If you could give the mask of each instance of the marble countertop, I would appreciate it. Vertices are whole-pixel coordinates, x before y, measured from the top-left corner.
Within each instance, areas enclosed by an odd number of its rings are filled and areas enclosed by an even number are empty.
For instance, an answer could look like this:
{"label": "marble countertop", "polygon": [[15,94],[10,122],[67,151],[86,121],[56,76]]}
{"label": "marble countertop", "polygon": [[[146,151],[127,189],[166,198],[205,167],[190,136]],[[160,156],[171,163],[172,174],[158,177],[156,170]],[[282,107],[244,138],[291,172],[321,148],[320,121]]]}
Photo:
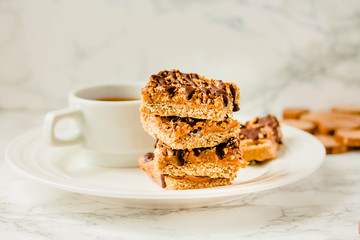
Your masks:
{"label": "marble countertop", "polygon": [[[304,179],[284,187],[245,196],[238,200],[225,204],[207,207],[183,210],[158,210],[123,208],[105,204],[91,200],[81,195],[62,191],[39,184],[16,174],[6,163],[2,153],[0,162],[0,239],[75,239],[108,239],[168,239],[170,235],[174,238],[187,239],[239,239],[243,238],[262,239],[346,239],[359,237],[358,222],[360,218],[360,152],[353,152],[339,155],[327,156],[324,165],[316,172]],[[3,153],[9,141],[24,131],[41,125],[45,111],[0,111],[0,148]]]}

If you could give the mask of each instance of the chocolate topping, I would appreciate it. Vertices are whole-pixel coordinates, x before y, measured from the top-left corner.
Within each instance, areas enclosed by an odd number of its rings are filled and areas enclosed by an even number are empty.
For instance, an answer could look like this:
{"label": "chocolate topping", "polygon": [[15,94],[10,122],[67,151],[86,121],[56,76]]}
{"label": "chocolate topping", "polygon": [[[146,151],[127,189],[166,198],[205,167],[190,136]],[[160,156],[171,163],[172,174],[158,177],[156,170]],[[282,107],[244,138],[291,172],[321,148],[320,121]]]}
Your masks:
{"label": "chocolate topping", "polygon": [[171,70],[173,71],[168,71],[168,74],[174,78],[174,79],[178,79],[177,78],[175,71]]}
{"label": "chocolate topping", "polygon": [[227,142],[225,142],[220,144],[216,146],[216,152],[217,156],[221,159],[224,158],[225,153],[224,150],[225,148],[229,147],[236,142],[236,139],[234,138],[229,139]]}
{"label": "chocolate topping", "polygon": [[171,96],[173,94],[176,88],[176,86],[162,86],[164,87],[166,92],[168,92]]}
{"label": "chocolate topping", "polygon": [[210,88],[214,91],[215,96],[222,96],[225,106],[227,106],[228,102],[227,93],[225,87],[225,86],[221,80],[218,81],[220,81],[219,88],[215,86],[212,84],[210,84]]}
{"label": "chocolate topping", "polygon": [[262,118],[258,118],[257,122],[262,125],[267,125],[273,128],[279,126],[279,124],[276,118],[273,116],[269,114],[270,115],[266,115],[268,116]]}
{"label": "chocolate topping", "polygon": [[198,149],[193,149],[194,154],[197,158],[200,154],[200,150]]}
{"label": "chocolate topping", "polygon": [[216,155],[221,159],[223,158],[225,154],[224,151],[225,146],[226,148],[226,143],[223,143],[219,144],[216,148]]}
{"label": "chocolate topping", "polygon": [[185,120],[192,128],[195,124],[196,126],[196,123],[202,121],[200,119],[188,118],[185,119]]}
{"label": "chocolate topping", "polygon": [[159,141],[159,139],[156,139],[154,146],[154,148],[156,148],[157,144]]}
{"label": "chocolate topping", "polygon": [[183,76],[185,81],[190,84],[190,85],[195,86],[195,84],[190,78],[190,74],[182,74],[184,73],[180,74]]}
{"label": "chocolate topping", "polygon": [[187,100],[190,100],[192,97],[195,91],[195,88],[191,86],[184,86],[185,90],[185,93]]}
{"label": "chocolate topping", "polygon": [[239,106],[237,105],[239,104],[234,103],[233,111],[236,112],[240,110]]}
{"label": "chocolate topping", "polygon": [[161,181],[161,186],[162,188],[166,188],[165,175],[163,174],[162,173],[160,177]]}
{"label": "chocolate topping", "polygon": [[196,125],[197,122],[206,121],[206,120],[199,119],[187,117],[183,118],[181,118],[177,116],[162,116],[161,118],[167,121],[171,121],[175,122],[179,121],[186,122],[188,124],[192,127],[195,125]]}
{"label": "chocolate topping", "polygon": [[254,140],[258,140],[259,138],[259,134],[263,134],[265,138],[266,134],[267,133],[261,130],[262,126],[260,126],[255,128],[250,128],[242,127],[240,130],[240,136],[243,135],[244,135],[245,138]]}
{"label": "chocolate topping", "polygon": [[220,83],[220,88],[217,87],[212,84],[210,84],[210,87],[213,91],[214,89],[214,92],[215,96],[219,96],[226,95],[226,91],[224,87],[224,85],[223,85],[221,80],[219,80],[221,84]]}
{"label": "chocolate topping", "polygon": [[230,85],[230,89],[232,94],[233,106],[233,111],[235,112],[240,110],[239,106],[237,106],[239,105],[235,103],[236,96],[236,92],[234,87],[232,86],[234,85]]}
{"label": "chocolate topping", "polygon": [[201,87],[200,89],[204,95],[207,95],[210,91],[210,90],[204,87]]}
{"label": "chocolate topping", "polygon": [[197,79],[199,79],[198,75],[195,73],[191,73],[191,77]]}
{"label": "chocolate topping", "polygon": [[196,148],[190,150],[180,149],[172,149],[173,152],[173,156],[176,156],[177,160],[177,165],[179,166],[183,166],[185,162],[184,159],[185,154],[189,151],[191,152],[192,151],[196,157],[199,157],[202,152],[207,150],[215,148],[216,154],[220,159],[224,158],[225,154],[224,148],[233,148],[237,146],[232,146],[237,143],[238,143],[239,138],[231,138],[226,142],[222,143],[214,147],[210,147]]}
{"label": "chocolate topping", "polygon": [[262,126],[266,126],[266,125],[272,128],[273,129],[275,138],[276,138],[275,141],[280,144],[282,143],[280,134],[279,133],[277,127],[279,127],[279,123],[277,119],[273,116],[269,114],[265,117],[261,118],[258,118],[256,121],[256,123],[260,124]]}
{"label": "chocolate topping", "polygon": [[154,158],[154,153],[150,152],[145,155],[144,156],[145,159],[143,160],[146,162],[151,162]]}
{"label": "chocolate topping", "polygon": [[185,152],[185,150],[173,150],[177,158],[177,165],[179,166],[183,166],[184,164],[184,159],[183,159]]}
{"label": "chocolate topping", "polygon": [[228,104],[228,98],[224,95],[223,96],[223,100],[226,107]]}
{"label": "chocolate topping", "polygon": [[234,85],[230,85],[230,90],[232,94],[233,101],[235,101],[236,96],[236,92],[234,87],[232,86]]}
{"label": "chocolate topping", "polygon": [[274,128],[275,141],[280,144],[282,144],[281,136],[280,135],[277,128]]}
{"label": "chocolate topping", "polygon": [[[213,99],[216,97],[222,97],[225,106],[229,106],[228,105],[230,98],[230,94],[228,93],[227,86],[220,80],[207,80],[195,73],[182,73],[177,70],[173,70],[169,71],[162,71],[155,75],[152,75],[151,78],[158,84],[165,89],[166,92],[172,95],[176,92],[181,88],[185,88],[185,96],[187,100],[191,100],[195,92],[203,92],[203,99],[209,98]],[[230,88],[232,96],[232,101],[235,102],[236,94],[235,89],[230,84]],[[234,111],[238,111],[239,107],[234,103]]]}

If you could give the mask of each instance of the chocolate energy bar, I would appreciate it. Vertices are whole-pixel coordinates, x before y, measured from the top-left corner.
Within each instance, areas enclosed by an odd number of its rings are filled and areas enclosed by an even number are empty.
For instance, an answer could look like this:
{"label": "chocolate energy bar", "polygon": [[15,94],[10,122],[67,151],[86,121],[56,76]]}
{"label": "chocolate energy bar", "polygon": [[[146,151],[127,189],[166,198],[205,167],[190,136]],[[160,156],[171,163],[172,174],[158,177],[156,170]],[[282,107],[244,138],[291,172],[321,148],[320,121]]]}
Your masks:
{"label": "chocolate energy bar", "polygon": [[162,71],[157,74],[151,76],[149,81],[142,90],[142,101],[141,112],[163,116],[171,116],[186,117],[202,119],[209,119],[215,121],[223,121],[228,115],[232,116],[233,112],[239,110],[239,100],[240,96],[238,87],[233,83],[225,83],[220,80],[207,79],[200,75],[195,73],[182,73],[176,69],[171,71]]}

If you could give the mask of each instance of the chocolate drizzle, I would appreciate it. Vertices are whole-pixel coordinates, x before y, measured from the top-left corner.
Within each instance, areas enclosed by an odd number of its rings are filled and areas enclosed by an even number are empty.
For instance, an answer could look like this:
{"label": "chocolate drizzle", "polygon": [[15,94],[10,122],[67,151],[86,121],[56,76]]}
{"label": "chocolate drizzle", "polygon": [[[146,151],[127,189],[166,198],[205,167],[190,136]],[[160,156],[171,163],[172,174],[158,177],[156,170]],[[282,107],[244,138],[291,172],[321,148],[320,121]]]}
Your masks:
{"label": "chocolate drizzle", "polygon": [[243,135],[244,135],[244,137],[248,139],[257,140],[259,139],[259,135],[262,134],[266,137],[266,133],[260,129],[264,126],[258,126],[260,127],[250,128],[242,127],[240,130],[240,136]]}
{"label": "chocolate drizzle", "polygon": [[181,74],[186,82],[190,84],[192,86],[196,86],[194,82],[190,79],[190,74],[182,73]]}
{"label": "chocolate drizzle", "polygon": [[216,148],[216,154],[220,159],[224,158],[225,152],[224,153],[224,148],[225,148],[227,144],[226,143],[223,143],[219,144]]}
{"label": "chocolate drizzle", "polygon": [[193,152],[196,157],[199,157],[202,152],[207,150],[215,148],[215,152],[217,156],[221,159],[223,159],[224,158],[226,153],[224,149],[229,148],[233,145],[238,142],[238,138],[230,138],[229,140],[214,147],[195,148],[191,150],[180,150],[182,149],[177,150],[173,149],[173,155],[175,155],[177,159],[177,165],[179,166],[183,166],[184,164],[184,156],[187,151]]}
{"label": "chocolate drizzle", "polygon": [[279,133],[277,128],[279,127],[279,123],[277,119],[273,116],[269,114],[267,116],[262,118],[258,118],[257,121],[261,126],[265,126],[266,125],[272,128],[274,132],[275,140],[276,142],[280,144],[282,143],[280,134]]}
{"label": "chocolate drizzle", "polygon": [[197,123],[203,121],[207,121],[205,120],[199,119],[187,117],[183,118],[181,118],[177,116],[162,116],[161,118],[168,121],[171,121],[175,122],[179,121],[184,122],[188,124],[192,127],[197,124]]}
{"label": "chocolate drizzle", "polygon": [[196,125],[196,123],[202,121],[199,119],[189,118],[189,117],[185,119],[186,124],[187,123],[192,127]]}
{"label": "chocolate drizzle", "polygon": [[174,70],[170,71],[168,71],[168,73],[173,79],[177,79],[177,78],[176,74]]}
{"label": "chocolate drizzle", "polygon": [[165,85],[167,86],[162,86],[164,87],[166,92],[167,92],[171,95],[173,95],[176,88],[175,86],[171,86]]}
{"label": "chocolate drizzle", "polygon": [[192,78],[197,79],[199,79],[198,75],[196,73],[192,73],[190,74]]}
{"label": "chocolate drizzle", "polygon": [[185,93],[187,100],[190,100],[192,97],[195,91],[195,88],[191,86],[184,86],[185,90]]}
{"label": "chocolate drizzle", "polygon": [[[199,77],[199,75],[195,73],[182,73],[177,70],[172,70],[170,71],[162,71],[155,75],[151,76],[153,80],[159,84],[170,96],[174,95],[180,88],[185,88],[185,96],[187,100],[191,100],[194,94],[201,91],[203,93],[203,97],[208,97],[212,98],[217,97],[221,97],[223,100],[225,106],[228,106],[230,98],[229,94],[228,94],[226,85],[220,80],[207,80]],[[234,88],[230,84],[230,88],[232,95],[232,100],[234,103],[234,111],[238,111],[239,109],[238,105],[234,102],[236,98],[236,93]],[[217,81],[218,86],[215,85]],[[210,93],[214,95],[209,96]]]}
{"label": "chocolate drizzle", "polygon": [[269,114],[265,117],[259,118],[259,117],[247,123],[246,124],[246,125],[241,127],[240,132],[240,138],[242,134],[244,138],[255,140],[259,139],[260,134],[262,134],[265,139],[267,137],[267,133],[264,128],[266,127],[271,128],[275,137],[275,141],[280,144],[282,143],[281,139],[281,135],[279,131],[278,132],[279,123],[275,116]]}
{"label": "chocolate drizzle", "polygon": [[178,150],[173,150],[177,158],[177,165],[179,166],[183,166],[184,164],[184,158],[185,150],[181,150],[182,149]]}
{"label": "chocolate drizzle", "polygon": [[233,111],[235,112],[240,110],[239,106],[237,106],[239,105],[235,103],[236,97],[236,91],[233,85],[230,85],[230,90],[232,94],[233,106]]}
{"label": "chocolate drizzle", "polygon": [[157,145],[159,141],[160,140],[156,138],[155,145],[154,143],[154,147],[155,149]]}
{"label": "chocolate drizzle", "polygon": [[160,175],[161,182],[161,186],[162,188],[166,188],[165,175],[163,174]]}
{"label": "chocolate drizzle", "polygon": [[193,149],[194,154],[197,158],[199,156],[201,151],[197,148],[198,149]]}
{"label": "chocolate drizzle", "polygon": [[240,110],[239,106],[237,105],[239,104],[234,103],[234,106],[233,111],[236,112]]}
{"label": "chocolate drizzle", "polygon": [[221,159],[223,159],[225,155],[225,148],[227,148],[234,144],[238,139],[236,138],[231,138],[226,142],[222,143],[216,146],[216,152],[217,156]]}
{"label": "chocolate drizzle", "polygon": [[214,91],[215,96],[220,96],[224,99],[223,100],[226,107],[228,105],[228,101],[227,94],[225,86],[221,80],[219,80],[220,82],[219,87],[217,87],[212,84],[210,84],[210,88]]}
{"label": "chocolate drizzle", "polygon": [[208,95],[210,92],[210,90],[204,87],[201,87],[200,89],[204,95]]}
{"label": "chocolate drizzle", "polygon": [[145,162],[149,162],[153,161],[154,157],[154,153],[150,152],[145,155],[144,156],[144,160]]}

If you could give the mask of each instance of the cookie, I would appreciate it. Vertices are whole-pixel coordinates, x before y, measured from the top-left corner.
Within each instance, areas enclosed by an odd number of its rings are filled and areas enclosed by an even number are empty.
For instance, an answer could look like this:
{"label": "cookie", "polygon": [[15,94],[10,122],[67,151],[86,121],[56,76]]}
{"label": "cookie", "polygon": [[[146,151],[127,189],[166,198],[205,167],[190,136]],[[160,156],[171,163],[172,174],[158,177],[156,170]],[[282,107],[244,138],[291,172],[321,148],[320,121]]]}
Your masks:
{"label": "cookie", "polygon": [[319,133],[333,135],[337,129],[353,129],[360,128],[360,116],[351,115],[339,113],[335,113],[322,111],[316,111],[308,113],[307,113],[301,116],[301,120],[310,121],[317,125],[317,130],[318,128]]}
{"label": "cookie", "polygon": [[285,119],[281,121],[281,122],[288,125],[302,130],[312,134],[315,132],[316,126],[313,122],[306,121],[302,120],[289,119]]}
{"label": "cookie", "polygon": [[339,113],[349,114],[360,115],[360,105],[348,105],[342,104],[344,105],[336,105],[332,107],[332,112]]}
{"label": "cookie", "polygon": [[337,132],[336,130],[335,136],[338,141],[349,147],[360,147],[360,130],[338,130]]}
{"label": "cookie", "polygon": [[309,110],[304,108],[288,108],[283,111],[283,119],[298,119],[304,114],[309,112]]}
{"label": "cookie", "polygon": [[347,147],[341,143],[337,141],[335,137],[333,136],[326,135],[320,134],[315,134],[314,136],[324,145],[327,154],[336,154],[343,153],[347,151]]}

